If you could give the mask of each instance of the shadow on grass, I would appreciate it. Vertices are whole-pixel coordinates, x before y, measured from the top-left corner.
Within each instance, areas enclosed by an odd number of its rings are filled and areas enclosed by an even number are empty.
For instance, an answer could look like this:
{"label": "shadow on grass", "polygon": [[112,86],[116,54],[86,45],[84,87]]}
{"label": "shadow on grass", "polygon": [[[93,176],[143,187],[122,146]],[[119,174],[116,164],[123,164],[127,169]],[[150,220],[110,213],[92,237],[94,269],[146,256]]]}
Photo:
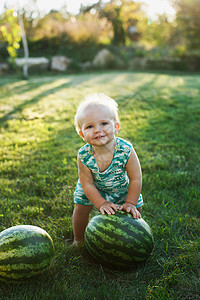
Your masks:
{"label": "shadow on grass", "polygon": [[[20,112],[20,113],[28,106],[37,104],[40,100],[47,96],[55,93],[63,89],[73,86],[75,87],[76,85],[81,84],[88,79],[84,79],[84,77],[81,78],[81,79],[75,82],[74,83],[70,81],[66,83],[64,83],[56,87],[48,89],[39,94],[31,99],[20,104],[16,106],[15,106],[13,110],[7,113],[2,117],[0,119],[0,126],[2,127],[4,122],[11,118],[12,118],[13,115]],[[34,90],[43,86],[43,82],[40,82],[35,85],[29,85],[29,83],[26,84],[26,89],[25,89],[22,87],[20,87],[14,88],[14,94],[17,93],[23,93],[32,89]],[[53,83],[53,81],[51,82],[47,82],[49,83]]]}
{"label": "shadow on grass", "polygon": [[[198,112],[192,108],[191,98],[184,95],[179,95],[183,101],[181,102],[174,97],[174,89],[165,97],[157,91],[152,100],[151,87],[156,87],[156,82],[159,78],[159,74],[151,74],[152,78],[148,77],[145,83],[140,85],[140,88],[135,92],[130,91],[127,95],[118,96],[118,101],[120,113],[122,120],[122,131],[123,137],[131,141],[136,149],[141,161],[144,177],[143,191],[147,201],[153,201],[154,205],[162,205],[159,201],[166,203],[169,196],[173,204],[177,198],[181,199],[181,191],[186,183],[190,169],[188,170],[188,165],[191,169],[197,163],[196,159],[188,161],[190,158],[191,142],[196,153],[198,148],[197,139],[198,132],[197,129]],[[30,195],[36,197],[52,199],[64,192],[62,188],[67,182],[70,192],[75,187],[77,176],[77,172],[76,157],[78,149],[83,144],[82,141],[76,134],[71,120],[69,128],[60,130],[55,128],[48,132],[48,137],[47,141],[38,143],[33,145],[33,150],[29,149],[29,155],[23,155],[23,160],[15,167],[9,168],[1,172],[2,175],[12,179],[17,178],[15,186],[11,185],[13,189],[13,197],[20,198],[20,190],[27,196]],[[16,112],[21,112],[28,105],[34,105],[44,97],[59,90],[70,87],[72,83],[75,88],[78,83],[84,84],[88,80],[92,80],[92,74],[87,77],[82,76],[74,81],[65,83],[54,88],[46,90],[28,101],[18,106],[1,118],[0,122],[1,126]],[[128,73],[122,73],[124,82],[131,82],[137,73],[130,78]],[[97,86],[105,80],[105,75],[98,75],[95,81]],[[197,171],[190,175],[190,182],[193,187],[197,175]],[[169,84],[170,78],[166,77],[165,85]],[[111,74],[106,74],[107,81]],[[139,74],[140,79],[144,74]],[[61,119],[61,123],[66,121]],[[181,200],[181,210],[183,204]],[[190,108],[193,110],[190,114]],[[113,80],[117,80],[116,76]],[[69,194],[73,197],[73,193]],[[146,91],[149,91],[148,96]]]}
{"label": "shadow on grass", "polygon": [[[73,192],[78,178],[76,157],[78,149],[84,144],[74,131],[72,119],[66,118],[57,123],[48,133],[44,141],[35,142],[25,150],[26,144],[17,150],[18,154],[16,158],[19,163],[8,166],[1,170],[1,177],[10,181],[2,187],[1,212],[4,216],[0,225],[4,228],[22,222],[43,227],[49,232],[55,241],[57,254],[52,279],[42,282],[38,292],[38,300],[46,286],[49,295],[53,292],[58,296],[69,295],[73,296],[75,291],[78,299],[93,299],[108,295],[110,285],[113,294],[111,299],[132,299],[134,290],[134,297],[138,299],[151,299],[155,293],[157,299],[161,299],[164,292],[166,297],[171,299],[189,295],[193,289],[193,296],[197,295],[195,288],[195,280],[191,278],[187,282],[191,271],[197,279],[196,260],[197,248],[195,241],[199,235],[199,229],[197,220],[199,213],[198,197],[199,193],[199,169],[194,167],[199,164],[199,144],[198,129],[199,123],[198,102],[195,93],[191,98],[191,88],[189,94],[175,86],[167,91],[162,89],[175,80],[176,76],[164,79],[160,88],[158,83],[159,75],[150,74],[143,83],[139,82],[135,91],[134,85],[130,87],[126,94],[116,92],[115,85],[113,94],[117,95],[122,125],[121,137],[130,140],[136,149],[143,169],[143,187],[144,205],[143,216],[153,230],[156,246],[153,255],[147,263],[129,272],[120,272],[102,269],[99,265],[96,269],[93,263],[84,256],[71,252],[65,244],[65,238],[71,238],[72,234],[71,218],[73,207]],[[98,90],[98,85],[104,83],[105,78],[112,85],[112,80],[123,85],[142,78],[144,74],[130,76],[122,72],[123,78],[114,73],[116,77],[112,78],[111,74],[99,75],[95,78],[95,84]],[[17,111],[21,111],[28,105],[35,105],[41,98],[69,86],[70,82],[44,92],[39,95],[20,105],[3,117],[2,123]],[[180,84],[182,88],[190,85],[192,79],[185,77]],[[88,85],[92,84],[92,76],[81,79],[81,83]],[[24,294],[34,296],[34,291],[25,286]],[[186,257],[188,242],[191,255]],[[193,84],[194,89],[199,89],[199,85]],[[23,293],[18,288],[18,295]],[[68,128],[63,127],[66,121]],[[3,296],[8,292],[4,289]],[[76,113],[74,109],[70,114]]]}

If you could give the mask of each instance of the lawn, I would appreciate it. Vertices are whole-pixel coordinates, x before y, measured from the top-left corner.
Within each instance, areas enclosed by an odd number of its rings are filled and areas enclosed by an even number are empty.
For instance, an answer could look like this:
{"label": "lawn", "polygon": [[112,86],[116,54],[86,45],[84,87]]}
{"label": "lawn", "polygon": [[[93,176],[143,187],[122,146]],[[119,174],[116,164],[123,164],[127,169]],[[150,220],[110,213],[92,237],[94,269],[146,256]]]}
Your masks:
{"label": "lawn", "polygon": [[[46,230],[54,240],[55,248],[55,258],[49,272],[21,285],[15,285],[0,283],[0,299],[9,299],[74,299],[80,300],[157,299],[200,299],[200,226],[199,222],[200,210],[199,194],[200,162],[200,74],[175,74],[146,72],[121,72],[93,73],[57,76],[33,75],[26,81],[14,76],[0,77],[0,231],[17,224],[29,224],[39,226]],[[92,261],[84,249],[79,251],[69,247],[73,237],[72,228],[73,194],[77,179],[77,165],[76,158],[78,149],[84,144],[74,129],[73,120],[76,108],[85,95],[94,92],[103,92],[114,98],[119,105],[121,125],[119,136],[132,142],[140,159],[143,175],[143,187],[142,192],[145,204],[143,208],[143,217],[152,229],[155,241],[155,249],[152,256],[144,263],[125,271],[109,269]]]}

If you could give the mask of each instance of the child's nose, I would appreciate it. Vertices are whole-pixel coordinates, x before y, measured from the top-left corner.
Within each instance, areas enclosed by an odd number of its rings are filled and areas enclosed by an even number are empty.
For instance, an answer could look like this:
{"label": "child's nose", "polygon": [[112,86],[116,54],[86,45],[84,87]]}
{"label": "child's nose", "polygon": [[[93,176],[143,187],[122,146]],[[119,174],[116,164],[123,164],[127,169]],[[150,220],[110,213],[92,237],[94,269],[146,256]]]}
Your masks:
{"label": "child's nose", "polygon": [[100,131],[101,129],[99,125],[96,125],[95,128],[95,133]]}

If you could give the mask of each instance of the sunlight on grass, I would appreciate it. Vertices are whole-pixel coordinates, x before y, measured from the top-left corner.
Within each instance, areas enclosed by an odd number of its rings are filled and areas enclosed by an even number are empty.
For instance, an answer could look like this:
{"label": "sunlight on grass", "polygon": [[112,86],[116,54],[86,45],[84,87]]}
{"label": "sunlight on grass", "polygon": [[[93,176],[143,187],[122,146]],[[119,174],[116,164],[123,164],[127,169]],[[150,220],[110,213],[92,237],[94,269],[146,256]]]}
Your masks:
{"label": "sunlight on grass", "polygon": [[[91,73],[74,75],[44,76],[33,76],[27,81],[12,77],[0,79],[0,230],[19,224],[30,224],[42,227],[49,232],[55,242],[56,256],[50,272],[42,277],[20,287],[0,285],[0,291],[3,298],[30,299],[35,298],[35,289],[39,300],[45,295],[68,299],[73,299],[75,293],[79,299],[105,299],[131,299],[134,293],[136,299],[195,299],[199,289],[199,270],[197,266],[200,261],[199,237],[200,233],[198,217],[200,213],[199,204],[199,141],[200,105],[199,101],[200,85],[200,75],[166,74],[122,71],[122,72]],[[77,151],[84,143],[74,130],[73,120],[77,106],[88,93],[103,92],[116,99],[119,107],[121,126],[119,136],[132,141],[140,160],[143,173],[143,192],[144,201],[143,216],[153,230],[156,246],[153,254],[145,264],[133,268],[127,272],[109,270],[90,261],[84,251],[80,253],[70,248],[66,240],[72,240],[72,229],[73,195],[78,175],[77,168]]]}

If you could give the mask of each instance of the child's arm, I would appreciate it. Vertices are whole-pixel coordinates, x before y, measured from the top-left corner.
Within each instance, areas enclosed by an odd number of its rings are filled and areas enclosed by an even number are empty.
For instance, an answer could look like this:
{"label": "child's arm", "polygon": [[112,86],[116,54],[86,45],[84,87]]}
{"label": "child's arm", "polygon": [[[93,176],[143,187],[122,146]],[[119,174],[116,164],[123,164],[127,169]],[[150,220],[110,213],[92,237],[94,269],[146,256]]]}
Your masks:
{"label": "child's arm", "polygon": [[111,202],[107,202],[101,195],[97,189],[94,184],[94,180],[91,172],[87,167],[82,164],[79,158],[78,159],[78,165],[79,177],[82,188],[86,196],[102,214],[115,214],[115,211],[117,211],[117,205]]}
{"label": "child's arm", "polygon": [[131,153],[129,159],[126,165],[126,168],[127,174],[129,178],[129,185],[128,194],[126,200],[126,202],[119,208],[120,210],[124,209],[126,212],[130,212],[133,216],[135,218],[140,218],[141,216],[139,212],[136,208],[137,203],[141,192],[142,184],[142,174],[140,165],[139,160],[135,151],[132,148]]}

